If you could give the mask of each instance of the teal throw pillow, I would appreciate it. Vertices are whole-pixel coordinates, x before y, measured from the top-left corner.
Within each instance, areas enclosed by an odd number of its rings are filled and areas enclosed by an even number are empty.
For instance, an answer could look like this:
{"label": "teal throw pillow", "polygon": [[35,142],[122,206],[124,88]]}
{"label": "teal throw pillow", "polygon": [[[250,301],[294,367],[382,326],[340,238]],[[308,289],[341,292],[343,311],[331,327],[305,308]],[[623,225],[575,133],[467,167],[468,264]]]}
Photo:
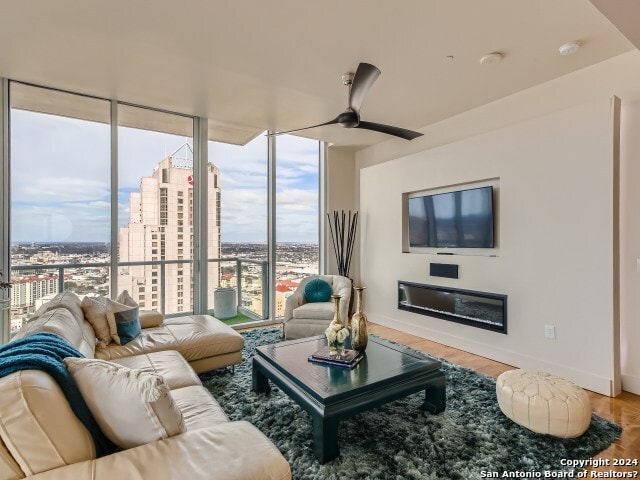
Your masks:
{"label": "teal throw pillow", "polygon": [[107,298],[107,305],[109,309],[107,317],[110,327],[112,340],[121,345],[125,345],[139,335],[141,331],[141,325],[139,319],[139,306],[130,306],[119,303]]}
{"label": "teal throw pillow", "polygon": [[327,302],[331,299],[332,291],[331,286],[325,281],[321,279],[317,278],[312,280],[307,283],[304,290],[304,294],[306,301],[310,303],[321,302]]}

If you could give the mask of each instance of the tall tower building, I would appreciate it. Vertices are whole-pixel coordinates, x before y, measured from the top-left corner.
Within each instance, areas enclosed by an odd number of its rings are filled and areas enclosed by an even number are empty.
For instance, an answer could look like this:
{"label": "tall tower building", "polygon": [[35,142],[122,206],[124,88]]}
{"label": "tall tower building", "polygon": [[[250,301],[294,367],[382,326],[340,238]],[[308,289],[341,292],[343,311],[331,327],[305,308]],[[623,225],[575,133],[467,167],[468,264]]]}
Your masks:
{"label": "tall tower building", "polygon": [[[139,303],[141,308],[161,310],[163,293],[162,282],[164,272],[164,302],[166,315],[193,310],[193,203],[193,149],[187,142],[159,163],[150,177],[142,177],[140,184],[140,192],[131,192],[129,202],[129,224],[119,230],[119,262],[186,261],[182,263],[170,263],[163,266],[158,264],[119,267],[119,284],[121,289],[127,289]],[[208,218],[208,257],[220,258],[220,202],[219,173],[216,166],[210,163],[207,168],[209,209]],[[213,305],[213,290],[217,287],[219,279],[219,263],[207,262],[208,274],[208,305]]]}

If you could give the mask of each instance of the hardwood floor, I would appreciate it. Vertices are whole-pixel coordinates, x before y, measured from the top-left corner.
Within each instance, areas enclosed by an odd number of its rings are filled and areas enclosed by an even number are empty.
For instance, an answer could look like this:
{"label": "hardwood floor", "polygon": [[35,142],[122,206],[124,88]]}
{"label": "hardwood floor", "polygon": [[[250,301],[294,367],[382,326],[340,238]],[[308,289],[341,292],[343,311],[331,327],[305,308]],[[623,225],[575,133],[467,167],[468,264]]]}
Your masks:
{"label": "hardwood floor", "polygon": [[[620,396],[613,398],[608,397],[592,392],[588,392],[591,400],[593,410],[597,415],[620,424],[624,429],[620,438],[595,458],[608,459],[611,464],[617,459],[640,459],[640,396],[624,392]],[[515,367],[491,360],[406,333],[386,327],[370,323],[370,332],[374,334],[406,345],[434,356],[443,358],[451,362],[474,370],[489,376],[496,377],[502,372],[511,370]],[[636,472],[640,478],[640,467],[636,466],[623,467],[619,466],[602,466],[591,470],[600,473],[611,470],[619,471]]]}

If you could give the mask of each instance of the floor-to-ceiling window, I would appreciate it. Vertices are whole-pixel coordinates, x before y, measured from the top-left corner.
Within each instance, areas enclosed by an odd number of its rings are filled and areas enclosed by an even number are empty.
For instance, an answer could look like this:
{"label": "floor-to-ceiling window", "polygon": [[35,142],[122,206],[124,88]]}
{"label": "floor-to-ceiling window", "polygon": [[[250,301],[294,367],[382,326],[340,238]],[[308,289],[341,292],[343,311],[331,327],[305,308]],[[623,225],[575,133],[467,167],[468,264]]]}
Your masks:
{"label": "floor-to-ceiling window", "polygon": [[[216,291],[233,288],[240,309],[230,323],[264,320],[282,316],[284,301],[305,275],[319,273],[319,245],[318,222],[319,198],[319,142],[291,136],[279,136],[274,150],[277,210],[269,210],[269,142],[265,131],[243,145],[233,145],[209,133],[211,140],[201,150],[194,146],[194,125],[202,125],[207,120],[10,81],[10,182],[12,310],[10,319],[13,332],[46,300],[64,289],[82,295],[116,295],[126,288],[144,309],[157,309],[171,316],[191,312],[216,314]],[[206,281],[196,273],[199,245],[206,240],[200,261],[206,266]],[[269,266],[269,255],[275,248],[278,265]],[[271,311],[269,297],[275,291],[276,311]],[[207,211],[206,222],[199,221],[199,209]],[[270,271],[276,270],[276,285],[270,285]],[[208,157],[200,160],[197,153],[208,149]],[[269,234],[269,225],[274,225],[278,237]],[[198,197],[206,199],[195,206]]]}
{"label": "floor-to-ceiling window", "polygon": [[65,289],[81,294],[99,294],[109,294],[110,231],[110,102],[11,82],[10,86],[11,204],[11,315],[10,326],[12,333],[20,328],[25,318],[59,291]]}
{"label": "floor-to-ceiling window", "polygon": [[283,135],[276,138],[276,260],[275,317],[283,317],[286,298],[293,292],[304,277],[319,273],[319,199],[320,141],[288,135]]}
{"label": "floor-to-ceiling window", "polygon": [[[268,208],[267,204],[268,190],[268,161],[267,136],[261,134],[243,146],[219,142],[209,142],[209,167],[215,174],[208,184],[210,206],[216,205],[216,210],[210,208],[208,223],[217,222],[220,236],[208,238],[209,266],[210,264],[208,307],[215,314],[215,288],[235,289],[239,310],[236,318],[229,320],[237,323],[268,318]],[[211,269],[214,265],[219,268],[217,282],[212,283]],[[223,293],[218,291],[219,299],[224,299]]]}
{"label": "floor-to-ceiling window", "polygon": [[193,312],[193,280],[194,217],[193,118],[125,105],[118,105],[118,112],[118,290],[127,290],[140,305],[142,309],[157,310],[169,315]]}

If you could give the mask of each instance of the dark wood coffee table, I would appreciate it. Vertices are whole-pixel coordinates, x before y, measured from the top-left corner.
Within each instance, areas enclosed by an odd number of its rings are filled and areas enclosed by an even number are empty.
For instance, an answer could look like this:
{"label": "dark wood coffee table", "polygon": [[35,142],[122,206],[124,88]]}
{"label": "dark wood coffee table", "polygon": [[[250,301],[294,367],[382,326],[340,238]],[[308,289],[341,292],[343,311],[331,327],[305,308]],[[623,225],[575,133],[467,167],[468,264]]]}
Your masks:
{"label": "dark wood coffee table", "polygon": [[269,392],[269,379],[311,415],[313,423],[315,453],[321,464],[339,456],[338,433],[339,421],[419,391],[425,390],[425,400],[421,407],[434,414],[445,410],[446,396],[445,392],[446,382],[444,374],[440,371],[441,363],[435,360],[426,359],[405,347],[370,336],[365,358],[352,370],[340,367],[315,364],[307,361],[308,356],[327,344],[324,336],[319,336],[258,347],[253,360],[253,390],[260,392]]}

